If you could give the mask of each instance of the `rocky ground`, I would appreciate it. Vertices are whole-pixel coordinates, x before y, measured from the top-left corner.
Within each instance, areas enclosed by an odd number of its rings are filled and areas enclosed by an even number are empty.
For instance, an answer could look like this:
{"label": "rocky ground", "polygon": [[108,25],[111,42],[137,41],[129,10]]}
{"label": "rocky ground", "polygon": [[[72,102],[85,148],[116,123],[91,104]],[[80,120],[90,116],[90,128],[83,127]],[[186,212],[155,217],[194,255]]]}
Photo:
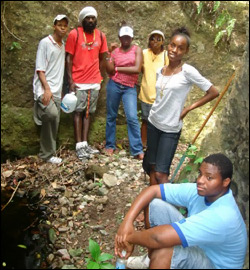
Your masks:
{"label": "rocky ground", "polygon": [[[34,211],[39,210],[39,216],[35,215],[29,222],[29,226],[24,229],[30,231],[30,238],[25,247],[30,251],[28,256],[34,270],[34,264],[39,268],[86,269],[86,257],[91,257],[88,248],[90,238],[98,243],[102,252],[114,255],[114,237],[119,226],[134,199],[142,189],[148,186],[149,180],[142,168],[142,162],[128,155],[128,151],[122,149],[112,156],[107,156],[103,154],[97,155],[86,161],[81,161],[76,158],[74,151],[60,149],[58,154],[63,158],[63,163],[59,165],[48,164],[42,161],[35,156],[30,156],[14,162],[8,162],[1,165],[2,193],[10,195],[2,197],[2,211],[8,211],[9,205],[8,201],[10,196],[27,198],[27,206]],[[179,145],[173,164],[175,168],[186,146]],[[143,222],[138,220],[134,223],[138,230],[143,229]],[[142,254],[144,249],[136,246],[135,254]],[[115,266],[115,257],[110,262]],[[97,146],[101,151],[103,146]]]}

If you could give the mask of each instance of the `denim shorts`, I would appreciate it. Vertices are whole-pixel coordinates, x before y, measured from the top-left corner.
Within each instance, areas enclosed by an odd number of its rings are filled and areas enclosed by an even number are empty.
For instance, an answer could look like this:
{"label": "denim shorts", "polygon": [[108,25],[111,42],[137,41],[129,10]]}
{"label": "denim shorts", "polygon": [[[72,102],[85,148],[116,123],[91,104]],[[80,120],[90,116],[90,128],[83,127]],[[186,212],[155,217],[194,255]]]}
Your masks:
{"label": "denim shorts", "polygon": [[[184,248],[179,245],[174,247],[173,253],[171,261],[171,269],[215,269],[214,265],[206,255],[202,249],[197,246]],[[161,225],[166,225],[180,220],[184,218],[180,212],[172,205],[160,199],[154,199],[149,206],[149,217],[150,227],[153,227]]]}
{"label": "denim shorts", "polygon": [[152,105],[153,104],[149,104],[142,101],[140,101],[141,105],[141,119],[144,120],[148,122],[149,113],[151,109]]}
{"label": "denim shorts", "polygon": [[81,112],[88,109],[90,113],[94,113],[96,110],[97,103],[99,94],[99,90],[95,90],[91,89],[93,90],[79,90],[76,92],[77,102],[75,111],[77,112]]}
{"label": "denim shorts", "polygon": [[151,165],[155,165],[155,171],[157,172],[166,173],[168,176],[170,173],[170,167],[176,150],[181,133],[181,131],[177,133],[167,133],[160,130],[155,127],[149,122],[148,121],[147,134],[147,139],[148,163]]}

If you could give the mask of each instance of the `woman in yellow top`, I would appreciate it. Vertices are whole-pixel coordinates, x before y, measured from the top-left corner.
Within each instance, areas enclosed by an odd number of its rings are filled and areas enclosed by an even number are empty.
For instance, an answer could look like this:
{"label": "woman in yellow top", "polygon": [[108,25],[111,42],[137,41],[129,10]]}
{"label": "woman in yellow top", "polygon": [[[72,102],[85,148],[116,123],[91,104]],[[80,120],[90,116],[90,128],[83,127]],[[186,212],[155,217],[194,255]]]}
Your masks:
{"label": "woman in yellow top", "polygon": [[148,120],[149,112],[155,100],[156,94],[155,86],[156,82],[156,71],[165,65],[168,65],[167,51],[165,51],[163,45],[165,37],[163,33],[158,30],[153,30],[149,35],[148,49],[143,50],[143,66],[142,70],[143,74],[140,91],[139,98],[141,102],[142,119],[141,132],[141,136],[143,147],[146,147],[147,141],[147,124]]}

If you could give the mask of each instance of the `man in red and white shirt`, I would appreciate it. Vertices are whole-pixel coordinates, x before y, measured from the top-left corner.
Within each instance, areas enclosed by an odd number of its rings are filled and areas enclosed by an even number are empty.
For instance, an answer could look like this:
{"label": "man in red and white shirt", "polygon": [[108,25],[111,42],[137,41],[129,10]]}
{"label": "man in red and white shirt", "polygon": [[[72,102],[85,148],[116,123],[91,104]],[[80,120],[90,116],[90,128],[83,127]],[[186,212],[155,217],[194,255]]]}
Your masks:
{"label": "man in red and white shirt", "polygon": [[99,92],[101,88],[102,76],[100,71],[100,67],[106,67],[102,63],[106,57],[106,53],[108,50],[106,38],[104,34],[96,28],[97,22],[97,11],[92,7],[84,7],[79,14],[79,23],[81,26],[76,29],[73,29],[69,34],[66,44],[66,65],[69,81],[69,92],[75,91],[78,99],[74,116],[74,129],[76,144],[76,153],[79,159],[88,158],[90,154],[97,154],[99,151],[90,147],[87,142],[90,122],[90,114],[95,113]]}

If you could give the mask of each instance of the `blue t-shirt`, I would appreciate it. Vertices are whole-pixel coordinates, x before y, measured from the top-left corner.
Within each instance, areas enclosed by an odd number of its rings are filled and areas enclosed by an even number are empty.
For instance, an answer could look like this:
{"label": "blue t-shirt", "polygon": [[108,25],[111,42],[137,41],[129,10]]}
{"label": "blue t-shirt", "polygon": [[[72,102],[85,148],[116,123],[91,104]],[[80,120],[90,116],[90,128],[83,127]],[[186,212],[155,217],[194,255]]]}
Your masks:
{"label": "blue t-shirt", "polygon": [[247,244],[247,237],[246,226],[230,189],[224,196],[209,204],[204,197],[198,195],[197,191],[197,187],[195,183],[189,183],[187,184],[160,184],[162,199],[173,205],[186,207],[188,211],[188,217],[178,222],[171,224],[178,234],[182,242],[182,246],[185,247],[198,246],[203,249],[205,253],[217,269],[241,269],[243,266],[246,254]]}

